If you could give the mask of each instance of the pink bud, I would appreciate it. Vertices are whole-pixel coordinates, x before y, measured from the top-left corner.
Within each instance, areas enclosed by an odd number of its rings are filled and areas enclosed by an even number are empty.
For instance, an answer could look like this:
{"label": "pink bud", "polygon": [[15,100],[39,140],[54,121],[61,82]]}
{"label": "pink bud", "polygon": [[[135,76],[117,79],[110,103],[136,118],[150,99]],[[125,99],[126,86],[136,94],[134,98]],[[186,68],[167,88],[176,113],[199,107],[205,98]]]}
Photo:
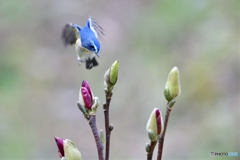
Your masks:
{"label": "pink bud", "polygon": [[60,158],[64,157],[64,151],[63,140],[60,138],[55,136],[55,140],[58,147],[58,153],[60,157]]}
{"label": "pink bud", "polygon": [[92,106],[92,102],[93,104],[92,99],[91,93],[89,93],[87,88],[83,87],[82,86],[81,91],[84,103],[86,108],[90,109]]}
{"label": "pink bud", "polygon": [[90,87],[87,81],[85,79],[82,83],[82,87],[85,87],[88,91],[89,95],[90,93],[91,99],[93,99]]}

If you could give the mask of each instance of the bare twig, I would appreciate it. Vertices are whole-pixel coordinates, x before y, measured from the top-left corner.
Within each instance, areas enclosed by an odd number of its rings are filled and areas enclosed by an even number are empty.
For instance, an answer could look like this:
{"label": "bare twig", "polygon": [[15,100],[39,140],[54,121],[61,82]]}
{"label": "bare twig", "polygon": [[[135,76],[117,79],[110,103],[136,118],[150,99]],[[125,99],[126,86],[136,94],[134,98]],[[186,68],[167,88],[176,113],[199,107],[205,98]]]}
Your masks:
{"label": "bare twig", "polygon": [[96,123],[96,115],[90,115],[89,118],[89,124],[92,130],[92,132],[94,136],[98,152],[98,154],[99,160],[104,160],[103,151],[103,146],[100,140],[100,139],[97,128]]}
{"label": "bare twig", "polygon": [[169,103],[167,103],[166,110],[165,118],[164,123],[164,128],[163,132],[160,137],[158,146],[158,153],[157,160],[161,160],[162,158],[163,145],[166,131],[167,129],[168,121],[170,114],[170,113],[172,109],[170,108],[169,107]]}
{"label": "bare twig", "polygon": [[147,160],[152,160],[153,153],[156,145],[157,144],[157,140],[155,141],[151,141],[150,147],[150,151],[148,152],[147,153]]}
{"label": "bare twig", "polygon": [[109,126],[109,108],[112,95],[112,92],[109,90],[105,90],[106,100],[106,104],[103,104],[104,111],[105,123],[106,140],[105,158],[105,160],[109,160],[110,143],[110,140],[111,130]]}

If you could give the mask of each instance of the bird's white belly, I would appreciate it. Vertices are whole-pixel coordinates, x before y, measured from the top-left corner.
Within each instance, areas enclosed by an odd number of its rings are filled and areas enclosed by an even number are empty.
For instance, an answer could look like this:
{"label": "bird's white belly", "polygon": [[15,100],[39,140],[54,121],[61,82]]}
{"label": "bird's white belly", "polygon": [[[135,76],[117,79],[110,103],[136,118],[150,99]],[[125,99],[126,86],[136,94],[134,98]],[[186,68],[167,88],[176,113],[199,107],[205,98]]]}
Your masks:
{"label": "bird's white belly", "polygon": [[83,47],[82,48],[81,41],[82,40],[78,39],[75,45],[75,48],[78,58],[79,61],[88,59],[90,58],[91,60],[94,56],[94,52],[91,51]]}

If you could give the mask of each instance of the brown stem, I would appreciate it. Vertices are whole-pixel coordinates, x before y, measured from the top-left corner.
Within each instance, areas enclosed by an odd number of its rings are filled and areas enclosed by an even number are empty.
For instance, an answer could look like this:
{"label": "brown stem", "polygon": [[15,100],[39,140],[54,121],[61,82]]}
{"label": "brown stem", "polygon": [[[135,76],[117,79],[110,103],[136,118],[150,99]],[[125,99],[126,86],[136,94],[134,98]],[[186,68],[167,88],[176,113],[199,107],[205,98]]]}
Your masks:
{"label": "brown stem", "polygon": [[101,142],[98,132],[96,124],[96,115],[90,115],[89,118],[89,124],[92,130],[92,132],[94,136],[98,152],[98,154],[99,160],[104,160],[103,153],[103,144]]}
{"label": "brown stem", "polygon": [[112,92],[107,90],[106,92],[105,90],[106,98],[106,104],[103,105],[104,110],[105,124],[106,140],[106,145],[105,156],[105,160],[109,160],[110,143],[110,139],[111,131],[109,127],[109,108],[112,95]]}
{"label": "brown stem", "polygon": [[150,151],[148,152],[147,153],[147,160],[152,160],[153,152],[157,143],[157,139],[156,141],[151,141],[150,147]]}
{"label": "brown stem", "polygon": [[167,128],[169,116],[170,116],[171,108],[168,107],[168,104],[170,103],[167,103],[165,118],[164,123],[164,128],[163,132],[160,137],[158,146],[158,153],[157,160],[161,160],[162,158],[163,145],[164,141],[165,135]]}

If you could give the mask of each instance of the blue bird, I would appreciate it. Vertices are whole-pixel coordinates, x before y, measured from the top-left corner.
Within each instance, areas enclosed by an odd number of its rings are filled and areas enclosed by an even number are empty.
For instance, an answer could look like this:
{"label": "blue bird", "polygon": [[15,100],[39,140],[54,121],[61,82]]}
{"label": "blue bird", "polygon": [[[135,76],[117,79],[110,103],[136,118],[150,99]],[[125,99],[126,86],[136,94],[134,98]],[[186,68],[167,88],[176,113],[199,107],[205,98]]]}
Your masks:
{"label": "blue bird", "polygon": [[95,54],[99,57],[100,46],[99,39],[101,39],[104,34],[102,28],[96,23],[92,17],[89,17],[84,27],[80,27],[79,25],[70,23],[66,24],[62,32],[62,39],[65,46],[75,44],[75,48],[77,55],[78,61],[86,63],[86,67],[87,69],[91,69],[93,67],[98,65],[98,63],[95,57]]}

